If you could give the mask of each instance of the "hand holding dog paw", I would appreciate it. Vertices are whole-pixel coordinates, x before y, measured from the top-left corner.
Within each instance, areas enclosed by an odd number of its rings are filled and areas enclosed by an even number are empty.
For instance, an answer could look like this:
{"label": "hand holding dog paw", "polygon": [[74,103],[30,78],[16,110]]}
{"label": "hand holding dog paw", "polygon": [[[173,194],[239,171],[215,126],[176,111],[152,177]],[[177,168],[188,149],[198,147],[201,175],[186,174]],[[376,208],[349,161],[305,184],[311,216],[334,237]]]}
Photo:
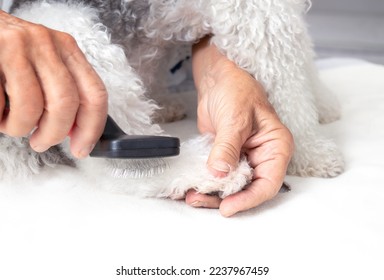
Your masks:
{"label": "hand holding dog paw", "polygon": [[199,194],[193,191],[188,192],[186,202],[191,205],[197,207],[219,208],[222,215],[228,217],[238,212],[253,208],[274,197],[282,186],[288,164],[293,153],[293,138],[289,131],[280,121],[274,110],[268,101],[266,94],[260,84],[246,72],[240,69],[217,51],[214,45],[210,46],[206,40],[199,43],[195,50],[193,61],[194,76],[199,95],[198,110],[198,127],[201,132],[209,132],[215,134],[215,141],[207,163],[208,167],[215,176],[225,176],[232,169],[236,167],[243,152],[246,156],[250,164],[254,169],[253,182],[243,190],[227,197],[222,200],[214,196]]}
{"label": "hand holding dog paw", "polygon": [[[86,59],[74,40],[70,35],[19,19],[0,10],[0,132],[15,137],[27,136],[31,131],[30,144],[33,149],[39,152],[43,152],[52,146],[61,143],[69,134],[71,138],[71,150],[74,156],[79,157],[87,156],[93,145],[99,139],[104,127],[107,111],[107,93],[103,83]],[[10,103],[6,105],[6,93]]]}

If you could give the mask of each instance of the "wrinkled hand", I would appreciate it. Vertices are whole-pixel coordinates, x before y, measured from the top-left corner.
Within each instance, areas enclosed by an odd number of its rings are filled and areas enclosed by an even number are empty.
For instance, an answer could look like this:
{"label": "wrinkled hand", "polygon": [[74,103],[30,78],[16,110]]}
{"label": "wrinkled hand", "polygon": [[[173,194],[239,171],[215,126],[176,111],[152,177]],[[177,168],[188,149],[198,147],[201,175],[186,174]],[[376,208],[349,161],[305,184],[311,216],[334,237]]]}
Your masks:
{"label": "wrinkled hand", "polygon": [[[74,40],[70,35],[19,19],[0,10],[0,132],[15,137],[27,136],[33,130],[30,140],[31,147],[38,152],[42,152],[63,141],[66,136],[71,135],[71,151],[74,156],[80,158],[87,156],[102,133],[105,123],[107,111],[107,93],[102,81],[88,62]],[[8,96],[10,107],[6,108],[5,92]]]}
{"label": "wrinkled hand", "polygon": [[289,161],[293,152],[293,138],[289,131],[280,121],[274,110],[268,101],[265,92],[260,84],[246,72],[242,70],[218,52],[215,46],[209,44],[206,38],[194,50],[193,66],[194,76],[198,92],[198,127],[201,132],[209,132],[215,134],[215,141],[208,160],[207,165],[214,176],[224,176],[237,166],[241,153],[245,153],[250,164],[254,168],[253,181],[247,188],[222,200],[216,196],[206,195],[191,191],[187,193],[186,202],[191,205],[197,207],[219,208],[222,215],[227,217],[239,212],[255,207],[272,198],[276,195],[283,183]]}

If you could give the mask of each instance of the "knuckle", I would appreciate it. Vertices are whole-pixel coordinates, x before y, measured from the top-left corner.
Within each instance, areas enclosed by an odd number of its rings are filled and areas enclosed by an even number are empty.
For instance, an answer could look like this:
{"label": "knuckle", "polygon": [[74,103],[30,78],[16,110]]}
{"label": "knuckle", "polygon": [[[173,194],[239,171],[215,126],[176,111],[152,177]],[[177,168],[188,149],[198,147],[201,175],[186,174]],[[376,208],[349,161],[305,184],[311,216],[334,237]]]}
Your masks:
{"label": "knuckle", "polygon": [[20,106],[21,116],[25,122],[33,123],[34,124],[40,117],[43,111],[43,105],[42,103],[40,104],[27,103],[22,106]]}
{"label": "knuckle", "polygon": [[[21,56],[28,56],[32,53],[41,50],[45,51],[47,47],[53,48],[54,46],[50,30],[46,27],[39,24],[30,23],[20,26],[14,26],[1,31],[0,36],[0,40],[1,46],[5,46],[4,50],[6,55],[8,54],[10,50],[5,47],[9,46],[12,48],[11,52],[17,55],[24,54]],[[9,44],[10,41],[13,44]]]}
{"label": "knuckle", "polygon": [[31,132],[34,127],[34,125],[19,125],[15,126],[12,126],[7,128],[3,133],[11,137],[23,137],[27,135]]}
{"label": "knuckle", "polygon": [[64,116],[71,112],[77,111],[78,108],[80,103],[79,98],[77,94],[73,94],[63,93],[61,94],[57,94],[53,99],[49,100],[49,101],[46,106],[48,111],[56,114],[60,114]]}
{"label": "knuckle", "polygon": [[80,92],[81,105],[85,108],[89,109],[91,111],[104,111],[107,109],[108,103],[108,92],[103,82],[98,77],[94,77],[93,80],[93,84],[92,82],[88,84],[87,88]]}
{"label": "knuckle", "polygon": [[106,107],[108,102],[108,95],[107,91],[104,86],[100,85],[98,85],[92,93],[92,95],[88,100],[89,105],[93,107],[99,108]]}
{"label": "knuckle", "polygon": [[23,106],[19,108],[14,110],[9,114],[6,120],[6,127],[4,133],[12,137],[23,137],[28,135],[37,125],[43,109],[37,108],[32,107],[34,106]]}
{"label": "knuckle", "polygon": [[[13,49],[19,49],[24,47],[25,45],[27,32],[24,29],[20,28],[15,28],[10,30],[8,29],[3,30],[0,34],[0,40],[1,46],[13,45],[12,46]],[[12,42],[12,44],[7,44],[7,42]]]}
{"label": "knuckle", "polygon": [[216,148],[218,152],[232,162],[237,162],[240,154],[240,150],[234,145],[229,142],[221,142],[223,143],[218,143],[215,148]]}
{"label": "knuckle", "polygon": [[46,27],[45,26],[36,24],[29,28],[32,35],[32,40],[36,40],[33,42],[34,46],[34,48],[30,50],[40,56],[55,52],[56,46],[54,42],[54,39],[52,35],[52,31]]}
{"label": "knuckle", "polygon": [[45,145],[48,146],[52,146],[56,145],[60,143],[65,139],[66,135],[66,133],[53,133],[51,134],[46,136],[45,141]]}
{"label": "knuckle", "polygon": [[74,37],[68,33],[62,32],[58,32],[58,38],[60,42],[60,45],[64,47],[69,53],[76,53],[80,51],[80,49]]}
{"label": "knuckle", "polygon": [[47,147],[56,145],[64,141],[68,133],[68,131],[64,129],[63,130],[63,126],[51,126],[49,127],[45,125],[44,127],[39,127],[37,131],[33,134],[36,134],[34,138],[35,138],[34,141],[37,142],[41,143],[41,145]]}
{"label": "knuckle", "polygon": [[30,35],[31,33],[33,38],[37,38],[40,42],[40,40],[45,40],[49,39],[50,41],[51,37],[50,32],[48,28],[40,24],[30,24],[28,28]]}
{"label": "knuckle", "polygon": [[45,36],[50,34],[50,29],[41,24],[37,24],[32,22],[24,21],[17,18],[13,18],[15,19],[9,22],[12,24],[5,25],[2,29],[0,35],[0,39],[9,39],[11,38],[15,40],[24,39],[35,39],[40,40],[40,36]]}
{"label": "knuckle", "polygon": [[29,118],[27,119],[32,119],[32,123],[34,119],[39,119],[43,111],[43,109],[42,107],[30,106],[28,108],[24,109],[24,114]]}

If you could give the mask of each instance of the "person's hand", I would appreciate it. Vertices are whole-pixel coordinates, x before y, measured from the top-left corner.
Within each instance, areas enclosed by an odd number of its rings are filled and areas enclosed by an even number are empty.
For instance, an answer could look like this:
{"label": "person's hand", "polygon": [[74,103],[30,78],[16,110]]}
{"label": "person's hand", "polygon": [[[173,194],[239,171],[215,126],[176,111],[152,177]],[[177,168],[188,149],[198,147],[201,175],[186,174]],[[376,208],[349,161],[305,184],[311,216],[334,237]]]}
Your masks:
{"label": "person's hand", "polygon": [[215,140],[207,164],[212,174],[216,176],[224,176],[237,166],[241,153],[245,153],[250,164],[254,168],[253,181],[247,188],[222,200],[216,196],[200,194],[195,191],[188,191],[186,198],[187,204],[197,207],[219,208],[222,215],[227,217],[239,212],[255,207],[274,197],[282,186],[288,164],[292,155],[294,147],[292,135],[289,131],[281,122],[270,104],[262,87],[257,81],[246,72],[242,70],[224,56],[220,54],[214,45],[210,45],[207,38],[195,47],[193,55],[193,67],[194,77],[198,93],[198,127],[201,132],[209,132],[215,134]]}
{"label": "person's hand", "polygon": [[[107,112],[107,93],[103,83],[70,35],[19,19],[0,10],[0,132],[13,137],[27,136],[32,132],[30,139],[30,145],[36,152],[43,152],[52,146],[61,143],[68,134],[71,138],[71,152],[75,157],[82,158],[88,155],[102,133],[105,123]],[[6,104],[6,93],[9,100],[9,109]]]}

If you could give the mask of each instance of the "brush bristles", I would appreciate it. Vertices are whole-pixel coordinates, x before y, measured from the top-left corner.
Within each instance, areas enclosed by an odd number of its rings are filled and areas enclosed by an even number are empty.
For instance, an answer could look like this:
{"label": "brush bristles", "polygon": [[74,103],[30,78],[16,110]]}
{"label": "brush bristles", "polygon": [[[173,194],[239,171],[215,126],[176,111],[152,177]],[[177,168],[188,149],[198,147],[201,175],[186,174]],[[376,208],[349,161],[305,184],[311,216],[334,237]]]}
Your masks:
{"label": "brush bristles", "polygon": [[137,179],[141,178],[152,177],[162,173],[168,168],[168,164],[164,159],[160,158],[154,158],[150,159],[110,159],[108,160],[110,164],[111,172],[112,176],[119,178],[128,178]]}

